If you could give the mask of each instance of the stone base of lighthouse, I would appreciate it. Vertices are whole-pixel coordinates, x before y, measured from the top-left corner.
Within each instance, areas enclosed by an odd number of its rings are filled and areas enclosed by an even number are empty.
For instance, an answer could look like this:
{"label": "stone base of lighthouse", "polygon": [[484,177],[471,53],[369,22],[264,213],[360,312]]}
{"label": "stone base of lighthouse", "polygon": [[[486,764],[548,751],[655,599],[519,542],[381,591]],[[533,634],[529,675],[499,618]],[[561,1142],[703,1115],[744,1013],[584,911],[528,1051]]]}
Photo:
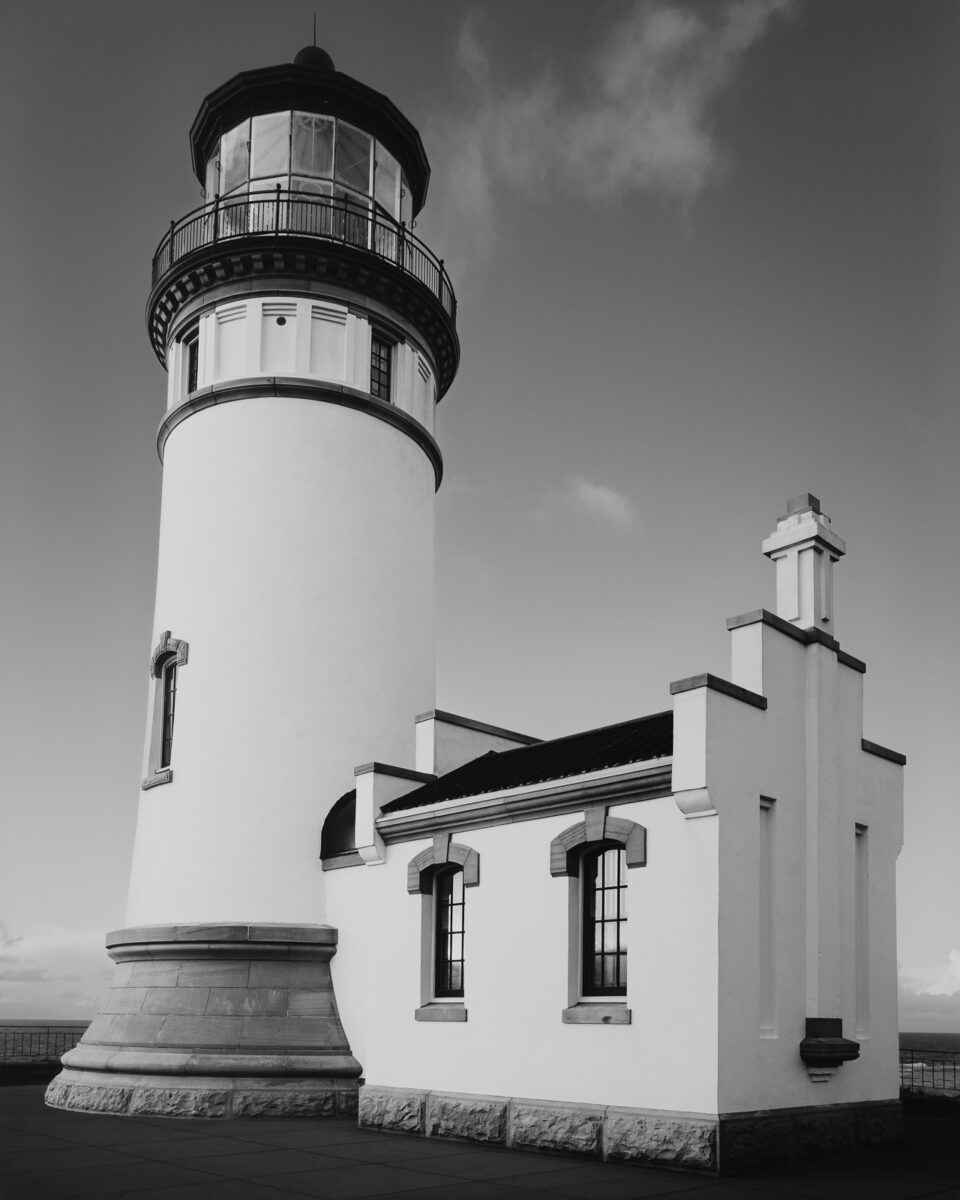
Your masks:
{"label": "stone base of lighthouse", "polygon": [[62,1058],[64,1069],[47,1088],[46,1103],[57,1108],[115,1114],[221,1118],[245,1116],[356,1116],[361,1067],[351,1053],[340,1019],[331,980],[330,961],[336,949],[337,931],[329,926],[264,924],[141,926],[108,934],[106,949],[117,965],[108,995],[80,1043]]}

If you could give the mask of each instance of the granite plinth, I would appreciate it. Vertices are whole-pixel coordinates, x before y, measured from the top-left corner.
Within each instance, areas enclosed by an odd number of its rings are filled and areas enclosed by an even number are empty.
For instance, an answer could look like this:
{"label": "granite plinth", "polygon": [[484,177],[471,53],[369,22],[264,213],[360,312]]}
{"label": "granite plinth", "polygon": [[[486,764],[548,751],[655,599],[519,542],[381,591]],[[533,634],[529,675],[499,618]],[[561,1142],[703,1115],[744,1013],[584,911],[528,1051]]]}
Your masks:
{"label": "granite plinth", "polygon": [[111,987],[81,1042],[61,1059],[65,1069],[50,1083],[45,1100],[52,1107],[100,1113],[208,1118],[248,1116],[355,1116],[361,1066],[352,1055],[340,1021],[329,965],[336,948],[337,931],[325,925],[155,925],[121,930],[107,936],[107,948],[116,965]]}

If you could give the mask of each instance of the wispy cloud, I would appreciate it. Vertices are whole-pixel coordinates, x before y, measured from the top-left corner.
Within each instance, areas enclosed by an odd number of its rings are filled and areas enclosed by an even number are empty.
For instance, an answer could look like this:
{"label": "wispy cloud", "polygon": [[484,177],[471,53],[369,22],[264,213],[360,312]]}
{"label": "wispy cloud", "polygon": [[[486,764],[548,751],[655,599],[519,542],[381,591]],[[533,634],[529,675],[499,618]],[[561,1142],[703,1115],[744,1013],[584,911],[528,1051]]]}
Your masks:
{"label": "wispy cloud", "polygon": [[103,934],[100,930],[46,929],[15,936],[0,922],[0,944],[5,952],[0,957],[0,1017],[27,1018],[48,1016],[54,1018],[88,1017],[93,1013],[111,972],[110,964],[103,947]]}
{"label": "wispy cloud", "polygon": [[920,967],[901,966],[900,971],[900,978],[905,987],[918,995],[941,996],[949,996],[960,993],[960,949],[950,949],[946,962],[932,966]]}
{"label": "wispy cloud", "polygon": [[603,484],[593,482],[581,476],[573,476],[567,480],[563,486],[547,494],[531,515],[536,519],[543,519],[558,510],[583,514],[624,531],[632,528],[635,522],[633,505],[628,497]]}
{"label": "wispy cloud", "polygon": [[475,19],[468,20],[461,29],[456,55],[463,92],[458,110],[428,121],[427,135],[440,170],[435,185],[440,194],[432,208],[456,222],[458,241],[470,237],[475,252],[486,248],[493,236],[495,199],[504,192],[521,192],[549,203],[557,189],[594,201],[608,201],[639,190],[688,205],[724,168],[727,158],[711,127],[715,101],[733,85],[747,52],[762,38],[772,19],[794,7],[797,0],[727,0],[693,10],[680,3],[634,0],[599,45],[586,48],[581,79],[572,81],[549,66],[522,83],[510,83],[496,69]]}

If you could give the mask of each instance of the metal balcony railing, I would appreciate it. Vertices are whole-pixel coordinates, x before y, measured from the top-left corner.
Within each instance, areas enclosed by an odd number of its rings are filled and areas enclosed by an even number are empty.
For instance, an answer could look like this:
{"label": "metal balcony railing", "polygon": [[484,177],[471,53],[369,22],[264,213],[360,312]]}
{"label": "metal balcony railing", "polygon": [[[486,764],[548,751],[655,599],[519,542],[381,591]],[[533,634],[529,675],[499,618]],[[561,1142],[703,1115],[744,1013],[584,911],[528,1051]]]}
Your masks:
{"label": "metal balcony railing", "polygon": [[0,1073],[29,1065],[50,1064],[58,1062],[61,1056],[76,1045],[90,1022],[77,1022],[13,1024],[0,1023]]}
{"label": "metal balcony railing", "polygon": [[960,1095],[960,1053],[947,1051],[934,1052],[912,1049],[900,1049],[900,1078],[901,1088],[910,1091],[938,1092]]}
{"label": "metal balcony railing", "polygon": [[279,186],[274,190],[216,199],[172,223],[153,257],[152,278],[153,286],[181,260],[199,249],[254,236],[314,238],[361,249],[373,254],[420,282],[432,293],[452,320],[456,318],[456,299],[443,262],[403,224],[383,212],[347,198],[330,197],[297,191],[284,191]]}

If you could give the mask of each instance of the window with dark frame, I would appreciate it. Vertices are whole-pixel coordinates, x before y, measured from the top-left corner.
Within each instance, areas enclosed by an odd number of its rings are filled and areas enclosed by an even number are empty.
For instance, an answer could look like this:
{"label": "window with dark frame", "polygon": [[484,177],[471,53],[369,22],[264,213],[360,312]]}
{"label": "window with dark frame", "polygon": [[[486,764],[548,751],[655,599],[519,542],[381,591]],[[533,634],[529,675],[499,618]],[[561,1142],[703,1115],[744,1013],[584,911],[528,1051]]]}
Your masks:
{"label": "window with dark frame", "polygon": [[606,844],[586,851],[581,857],[582,927],[582,991],[584,996],[625,996],[627,988],[627,955],[626,932],[627,910],[626,856],[622,846]]}
{"label": "window with dark frame", "polygon": [[393,345],[385,336],[375,331],[372,335],[371,346],[371,373],[370,392],[376,398],[389,402],[391,398],[391,365]]}
{"label": "window with dark frame", "polygon": [[193,392],[197,389],[198,381],[198,337],[196,334],[186,343],[187,365],[187,381],[186,390],[188,394]]}
{"label": "window with dark frame", "polygon": [[171,763],[177,679],[177,657],[174,652],[165,656],[158,665],[158,675],[161,681],[161,700],[162,704],[159,767],[163,769],[168,768]]}
{"label": "window with dark frame", "polygon": [[434,881],[435,925],[434,991],[436,998],[462,998],[464,994],[464,877],[462,869],[441,871],[437,874]]}

